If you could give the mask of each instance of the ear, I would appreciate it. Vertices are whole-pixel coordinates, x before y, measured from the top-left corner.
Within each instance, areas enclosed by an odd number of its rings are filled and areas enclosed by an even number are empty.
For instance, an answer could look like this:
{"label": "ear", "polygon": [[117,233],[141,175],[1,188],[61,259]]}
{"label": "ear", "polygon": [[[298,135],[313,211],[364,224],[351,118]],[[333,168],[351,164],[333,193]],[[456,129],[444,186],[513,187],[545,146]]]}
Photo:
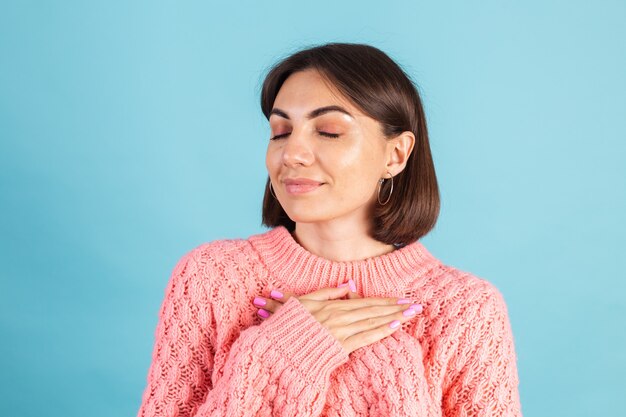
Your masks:
{"label": "ear", "polygon": [[[386,148],[388,159],[387,157],[386,169],[395,176],[404,169],[415,144],[415,137],[413,133],[409,131],[405,131],[394,138],[387,141]],[[385,172],[381,177],[386,178],[387,173]]]}

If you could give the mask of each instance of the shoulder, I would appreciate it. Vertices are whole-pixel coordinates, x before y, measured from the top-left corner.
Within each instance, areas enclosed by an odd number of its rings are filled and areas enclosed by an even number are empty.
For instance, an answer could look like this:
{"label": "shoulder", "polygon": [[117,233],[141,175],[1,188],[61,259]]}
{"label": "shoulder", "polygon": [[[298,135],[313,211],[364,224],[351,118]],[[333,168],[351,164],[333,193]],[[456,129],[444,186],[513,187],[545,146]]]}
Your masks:
{"label": "shoulder", "polygon": [[247,239],[241,238],[215,240],[200,244],[185,252],[177,261],[172,272],[169,286],[180,286],[182,291],[186,288],[196,288],[203,291],[205,297],[212,293],[215,288],[251,285],[247,281],[252,278],[259,267],[258,256]]}
{"label": "shoulder", "polygon": [[474,273],[441,263],[438,267],[438,272],[435,277],[431,282],[433,294],[437,294],[441,307],[448,310],[450,314],[460,313],[464,310],[473,307],[495,306],[499,308],[506,308],[504,297],[498,287],[490,280]]}
{"label": "shoulder", "polygon": [[498,287],[489,279],[475,273],[452,266],[439,261],[435,268],[428,273],[424,280],[419,280],[416,284],[422,287],[419,295],[429,304],[435,304],[438,310],[447,310],[451,313],[458,311],[471,305],[482,305],[496,303],[504,303],[504,298]]}
{"label": "shoulder", "polygon": [[510,328],[508,324],[507,310],[502,293],[491,280],[478,274],[452,266],[440,261],[434,268],[414,283],[412,296],[424,306],[423,312],[415,321],[414,327],[409,327],[409,333],[420,341],[427,363],[435,369],[440,370],[443,374],[452,370],[462,369],[482,342],[494,349],[498,340],[504,341],[509,340]]}
{"label": "shoulder", "polygon": [[246,239],[238,238],[232,239],[221,239],[203,243],[194,247],[183,254],[177,261],[174,267],[173,275],[189,275],[189,272],[196,272],[202,274],[207,279],[213,276],[233,262],[237,262],[249,252],[249,244]]}
{"label": "shoulder", "polygon": [[246,239],[240,238],[234,238],[230,239],[221,239],[203,243],[195,247],[185,254],[183,258],[188,257],[199,260],[206,264],[216,263],[220,263],[239,256],[249,248],[249,244]]}
{"label": "shoulder", "polygon": [[432,280],[428,292],[432,295],[426,300],[425,311],[429,321],[427,333],[432,337],[439,338],[446,349],[458,353],[468,346],[475,346],[479,340],[485,340],[486,335],[510,331],[508,313],[507,308],[503,294],[495,284],[482,276],[447,265],[441,264],[439,268],[438,276]]}
{"label": "shoulder", "polygon": [[424,329],[426,338],[441,339],[442,344],[451,348],[463,337],[485,331],[487,326],[508,321],[507,307],[503,295],[497,286],[489,280],[477,274],[441,263],[436,269],[418,294],[424,306]]}
{"label": "shoulder", "polygon": [[[506,382],[502,376],[505,372],[517,385],[517,378],[515,374],[516,358],[513,335],[504,296],[495,284],[482,276],[444,264],[442,268],[442,297],[434,303],[438,311],[431,312],[428,334],[428,341],[433,348],[431,352],[432,360],[444,365],[441,370],[443,376],[441,389],[445,398],[457,399],[466,394],[449,390],[470,389],[475,386],[479,388],[482,381],[496,379]],[[503,385],[500,389],[508,388]]]}

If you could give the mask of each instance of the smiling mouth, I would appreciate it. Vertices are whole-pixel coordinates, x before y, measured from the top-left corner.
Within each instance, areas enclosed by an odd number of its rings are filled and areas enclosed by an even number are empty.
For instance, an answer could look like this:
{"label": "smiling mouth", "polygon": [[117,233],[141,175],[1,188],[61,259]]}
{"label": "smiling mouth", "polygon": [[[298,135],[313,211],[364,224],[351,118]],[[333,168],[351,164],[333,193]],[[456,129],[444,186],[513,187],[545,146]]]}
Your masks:
{"label": "smiling mouth", "polygon": [[325,183],[320,183],[322,184],[285,184],[286,191],[290,194],[304,194],[315,190],[321,187]]}

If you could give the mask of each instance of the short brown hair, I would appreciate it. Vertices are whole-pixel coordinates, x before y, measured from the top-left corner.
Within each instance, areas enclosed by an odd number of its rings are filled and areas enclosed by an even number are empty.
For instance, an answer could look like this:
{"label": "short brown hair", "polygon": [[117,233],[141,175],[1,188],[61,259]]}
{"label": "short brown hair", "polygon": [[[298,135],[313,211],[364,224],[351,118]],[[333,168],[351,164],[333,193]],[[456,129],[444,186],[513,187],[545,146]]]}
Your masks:
{"label": "short brown hair", "polygon": [[[385,53],[371,45],[350,43],[327,43],[298,51],[275,64],[269,71],[263,82],[260,101],[262,111],[268,120],[276,97],[283,83],[291,74],[308,69],[315,69],[365,114],[381,123],[384,136],[389,140],[405,131],[411,131],[417,139],[404,169],[394,177],[393,193],[387,205],[376,205],[372,212],[372,237],[384,243],[406,245],[426,235],[435,225],[440,209],[440,199],[437,181],[429,143],[425,114],[417,88],[408,75]],[[278,201],[272,195],[269,188],[270,180],[268,175],[262,209],[262,224],[269,227],[284,226],[291,232],[295,229],[295,222],[290,219]],[[386,198],[389,192],[390,182],[385,180],[380,194]]]}

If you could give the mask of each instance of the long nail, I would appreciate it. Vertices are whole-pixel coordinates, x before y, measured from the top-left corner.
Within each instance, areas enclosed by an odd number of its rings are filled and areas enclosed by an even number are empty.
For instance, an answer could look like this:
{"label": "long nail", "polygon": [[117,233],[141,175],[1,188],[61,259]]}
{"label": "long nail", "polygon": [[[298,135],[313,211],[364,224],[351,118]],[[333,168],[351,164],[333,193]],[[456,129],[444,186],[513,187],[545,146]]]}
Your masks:
{"label": "long nail", "polygon": [[414,310],[415,310],[415,312],[419,314],[420,313],[423,311],[423,305],[421,304],[413,304],[409,307]]}
{"label": "long nail", "polygon": [[351,279],[350,278],[348,282],[350,289],[350,291],[356,293],[356,286],[355,282]]}
{"label": "long nail", "polygon": [[280,299],[283,297],[283,293],[275,289],[270,292],[270,296],[275,299]]}

